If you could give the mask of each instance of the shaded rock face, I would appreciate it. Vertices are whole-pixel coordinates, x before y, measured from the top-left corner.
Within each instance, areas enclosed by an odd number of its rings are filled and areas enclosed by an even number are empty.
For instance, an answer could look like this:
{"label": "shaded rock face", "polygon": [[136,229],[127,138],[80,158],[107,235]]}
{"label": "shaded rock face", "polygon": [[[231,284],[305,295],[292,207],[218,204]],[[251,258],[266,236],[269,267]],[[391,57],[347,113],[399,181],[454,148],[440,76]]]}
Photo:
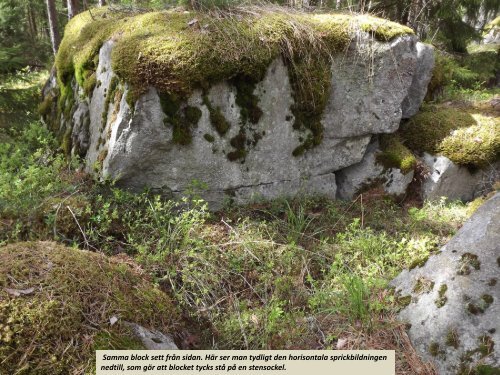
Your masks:
{"label": "shaded rock face", "polygon": [[421,104],[426,95],[428,85],[431,79],[435,61],[434,51],[434,47],[428,44],[418,42],[416,46],[417,50],[417,61],[416,74],[414,74],[412,83],[408,91],[408,94],[404,100],[402,106],[402,118],[410,118],[418,113]]}
{"label": "shaded rock face", "polygon": [[376,184],[381,185],[387,194],[395,196],[400,196],[405,194],[407,188],[413,179],[414,171],[403,174],[398,168],[391,168],[387,169],[377,162],[376,155],[379,150],[379,145],[378,141],[370,142],[362,161],[349,167],[345,168],[337,173],[337,197],[341,199],[348,200],[352,199],[355,195],[364,189]]}
{"label": "shaded rock face", "polygon": [[[192,138],[189,144],[175,143],[173,126],[164,123],[166,116],[162,109],[160,95],[153,86],[135,102],[132,109],[126,99],[130,89],[126,83],[118,83],[118,90],[112,90],[114,75],[111,66],[112,41],[106,42],[100,50],[98,66],[96,72],[98,84],[89,98],[82,97],[80,88],[76,87],[72,134],[73,152],[83,156],[89,170],[116,181],[118,185],[138,190],[147,187],[173,195],[181,194],[195,186],[204,185],[201,195],[215,209],[227,200],[242,203],[261,198],[268,199],[300,193],[324,195],[333,199],[336,195],[336,172],[361,161],[373,134],[390,133],[397,130],[402,114],[402,103],[414,85],[418,55],[416,39],[412,35],[401,36],[388,43],[379,42],[360,31],[358,36],[344,53],[334,57],[331,70],[331,92],[321,122],[324,129],[322,142],[296,157],[291,154],[310,135],[309,130],[294,130],[294,116],[291,109],[294,103],[288,71],[281,59],[275,60],[268,68],[264,79],[256,85],[253,93],[257,98],[262,115],[256,124],[244,123],[236,99],[237,89],[229,82],[222,82],[204,91],[194,91],[181,108],[198,108],[199,119],[191,131]],[[216,131],[210,115],[215,108],[231,126],[223,136]],[[237,150],[235,145],[242,130],[245,134],[243,155],[234,158],[228,157]]]}
{"label": "shaded rock face", "polygon": [[424,182],[422,192],[424,199],[431,200],[436,200],[444,197],[453,200],[471,201],[476,197],[486,193],[491,190],[491,185],[500,178],[500,164],[498,163],[482,170],[471,172],[468,168],[454,164],[452,161],[444,156],[433,155],[424,152],[423,161],[429,169],[430,174]]}
{"label": "shaded rock face", "polygon": [[423,267],[404,271],[390,283],[404,296],[411,296],[411,302],[398,316],[411,324],[409,335],[416,349],[427,359],[433,361],[441,374],[469,373],[468,370],[480,366],[495,368],[500,367],[500,289],[497,284],[500,272],[500,193],[497,193],[482,206],[475,213],[437,255],[431,256]]}

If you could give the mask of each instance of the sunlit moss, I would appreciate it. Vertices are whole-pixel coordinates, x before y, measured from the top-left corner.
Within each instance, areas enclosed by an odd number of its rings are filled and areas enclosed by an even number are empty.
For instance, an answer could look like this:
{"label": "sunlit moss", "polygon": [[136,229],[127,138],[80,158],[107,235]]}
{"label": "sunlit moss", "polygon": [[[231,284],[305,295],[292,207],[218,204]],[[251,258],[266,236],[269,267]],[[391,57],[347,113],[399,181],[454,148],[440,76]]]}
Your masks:
{"label": "sunlit moss", "polygon": [[473,108],[454,108],[443,106],[427,106],[407,123],[401,127],[401,137],[410,148],[418,152],[428,152],[434,154],[441,154],[447,157],[457,164],[480,167],[489,165],[500,158],[500,119],[479,112]]}
{"label": "sunlit moss", "polygon": [[398,134],[389,134],[380,136],[380,146],[381,152],[377,154],[376,158],[385,168],[399,168],[404,175],[414,169],[416,164],[416,159],[412,152],[402,143]]}

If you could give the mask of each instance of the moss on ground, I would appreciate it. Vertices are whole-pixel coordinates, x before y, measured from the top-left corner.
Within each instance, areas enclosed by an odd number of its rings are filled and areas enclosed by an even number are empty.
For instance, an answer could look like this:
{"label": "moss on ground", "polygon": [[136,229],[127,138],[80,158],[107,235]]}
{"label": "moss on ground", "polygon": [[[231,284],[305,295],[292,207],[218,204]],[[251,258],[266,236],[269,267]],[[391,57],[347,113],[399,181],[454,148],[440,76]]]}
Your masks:
{"label": "moss on ground", "polygon": [[[161,92],[178,95],[184,98],[195,89],[206,89],[215,83],[240,76],[237,100],[245,103],[242,107],[242,119],[255,123],[261,114],[251,89],[253,84],[261,80],[269,64],[280,56],[288,66],[295,102],[292,110],[295,116],[295,128],[309,132],[304,142],[293,152],[296,156],[322,142],[323,132],[320,117],[326,104],[330,86],[330,56],[347,48],[357,28],[374,33],[377,38],[387,41],[397,36],[412,33],[411,29],[392,22],[369,16],[355,16],[343,14],[310,14],[291,12],[275,7],[215,17],[205,13],[174,10],[136,14],[113,12],[104,7],[90,13],[84,12],[75,17],[68,23],[56,60],[59,85],[65,85],[75,76],[78,83],[89,92],[95,85],[93,75],[97,66],[98,52],[105,41],[114,38],[115,44],[112,53],[112,68],[120,79],[130,84],[135,98],[149,86],[154,86]],[[220,111],[216,108],[210,111],[212,123],[221,120]],[[224,133],[224,125],[214,124],[220,134]]]}
{"label": "moss on ground", "polygon": [[450,329],[447,334],[445,342],[447,346],[453,347],[454,349],[458,349],[460,342],[458,332],[454,329]]}
{"label": "moss on ground", "polygon": [[402,143],[398,134],[389,134],[380,136],[380,146],[381,152],[377,154],[376,159],[380,163],[386,168],[399,168],[404,175],[414,169],[416,165],[416,159],[412,152]]}
{"label": "moss on ground", "polygon": [[[15,244],[0,248],[0,344],[0,373],[10,373],[14,368],[20,373],[54,374],[83,373],[92,368],[95,360],[94,349],[117,349],[138,348],[140,344],[120,322],[129,321],[171,333],[178,320],[178,312],[167,296],[155,288],[127,263],[95,253],[69,248],[49,242],[30,242]],[[119,317],[119,322],[111,327],[108,320],[113,316]],[[16,290],[22,292],[16,297]]]}
{"label": "moss on ground", "polygon": [[456,164],[475,167],[483,167],[491,164],[500,158],[500,119],[487,113],[481,113],[473,108],[454,108],[447,106],[436,106],[427,106],[407,123],[402,126],[400,134],[406,145],[416,152],[428,152],[434,154],[441,154],[447,157]]}

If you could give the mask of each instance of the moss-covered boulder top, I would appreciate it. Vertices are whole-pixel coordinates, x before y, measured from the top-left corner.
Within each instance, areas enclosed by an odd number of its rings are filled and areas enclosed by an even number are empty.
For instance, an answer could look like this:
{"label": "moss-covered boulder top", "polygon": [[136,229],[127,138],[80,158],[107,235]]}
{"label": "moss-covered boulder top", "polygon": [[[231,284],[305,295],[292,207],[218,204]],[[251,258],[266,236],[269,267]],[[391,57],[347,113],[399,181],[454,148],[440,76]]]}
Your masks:
{"label": "moss-covered boulder top", "polygon": [[[142,345],[122,322],[127,321],[158,329],[164,332],[173,332],[179,321],[177,311],[167,296],[144,278],[139,272],[124,261],[85,251],[69,248],[50,242],[20,243],[0,248],[0,374],[10,374],[14,368],[24,374],[49,374],[90,373],[95,362],[94,351],[98,349],[143,349]],[[110,325],[110,319],[114,316],[120,318],[116,324]]]}
{"label": "moss-covered boulder top", "polygon": [[260,78],[273,60],[281,54],[287,61],[307,58],[309,54],[326,55],[341,51],[347,46],[357,30],[361,30],[372,33],[377,40],[388,41],[400,35],[413,33],[411,29],[389,21],[367,16],[355,16],[343,14],[304,14],[275,9],[251,9],[228,15],[218,15],[175,10],[134,14],[104,8],[80,14],[68,23],[56,61],[59,84],[68,84],[74,75],[81,87],[94,83],[99,50],[105,41],[111,39],[116,41],[112,56],[112,68],[119,78],[140,90],[152,85],[163,92],[189,93],[195,88],[205,88],[212,84],[240,74]]}

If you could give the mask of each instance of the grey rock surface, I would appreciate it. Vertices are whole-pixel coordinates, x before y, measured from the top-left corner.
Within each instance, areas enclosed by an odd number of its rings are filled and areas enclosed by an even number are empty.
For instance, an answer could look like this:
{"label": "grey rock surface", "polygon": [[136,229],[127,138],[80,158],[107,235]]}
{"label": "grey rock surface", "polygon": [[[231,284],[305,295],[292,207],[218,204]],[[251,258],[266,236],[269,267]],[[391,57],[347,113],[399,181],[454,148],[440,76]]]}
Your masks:
{"label": "grey rock surface", "polygon": [[178,348],[174,342],[172,337],[161,332],[156,330],[149,330],[142,326],[135,323],[124,322],[141,341],[145,348],[149,350],[178,350]]}
{"label": "grey rock surface", "polygon": [[435,62],[434,47],[431,45],[417,42],[416,49],[417,47],[417,67],[410,87],[407,95],[402,104],[402,118],[409,118],[417,114],[427,92],[427,88],[432,76],[432,72],[434,67]]}
{"label": "grey rock surface", "polygon": [[368,37],[361,35],[350,46],[346,53],[335,58],[332,67],[332,79],[331,94],[325,110],[323,121],[326,135],[337,137],[348,137],[371,134],[384,133],[392,133],[398,129],[402,113],[401,105],[403,100],[407,95],[415,75],[417,60],[416,38],[412,36],[399,37],[388,43],[381,43],[374,41]]}
{"label": "grey rock surface", "polygon": [[408,187],[412,181],[414,176],[414,172],[413,170],[405,174],[399,169],[395,168],[390,168],[386,173],[386,181],[384,185],[384,189],[389,195],[398,196],[403,196],[406,192]]}
{"label": "grey rock surface", "polygon": [[479,195],[484,194],[491,190],[491,185],[500,178],[500,164],[496,163],[487,168],[472,172],[468,168],[454,164],[451,160],[443,156],[424,153],[422,160],[429,169],[430,174],[424,182],[422,191],[424,199],[431,200],[437,200],[443,197],[452,200],[470,201]]}
{"label": "grey rock surface", "polygon": [[495,26],[491,28],[491,29],[483,38],[483,43],[486,44],[499,44],[500,46],[500,28],[499,26]]}
{"label": "grey rock surface", "polygon": [[391,195],[398,196],[404,195],[408,186],[413,179],[414,171],[404,174],[398,169],[394,168],[386,169],[376,161],[376,155],[379,150],[379,145],[378,140],[370,143],[362,160],[358,163],[343,169],[336,173],[337,179],[337,197],[344,200],[350,200],[361,190],[366,187],[377,184],[383,187],[385,192]]}
{"label": "grey rock surface", "polygon": [[496,194],[482,205],[447,244],[437,254],[430,257],[424,266],[404,271],[394,279],[391,283],[402,296],[411,296],[411,303],[399,313],[399,318],[410,323],[409,336],[414,346],[424,358],[434,362],[440,374],[457,374],[462,369],[468,370],[480,364],[498,368],[500,364],[500,289],[497,283],[500,275],[500,192]]}

